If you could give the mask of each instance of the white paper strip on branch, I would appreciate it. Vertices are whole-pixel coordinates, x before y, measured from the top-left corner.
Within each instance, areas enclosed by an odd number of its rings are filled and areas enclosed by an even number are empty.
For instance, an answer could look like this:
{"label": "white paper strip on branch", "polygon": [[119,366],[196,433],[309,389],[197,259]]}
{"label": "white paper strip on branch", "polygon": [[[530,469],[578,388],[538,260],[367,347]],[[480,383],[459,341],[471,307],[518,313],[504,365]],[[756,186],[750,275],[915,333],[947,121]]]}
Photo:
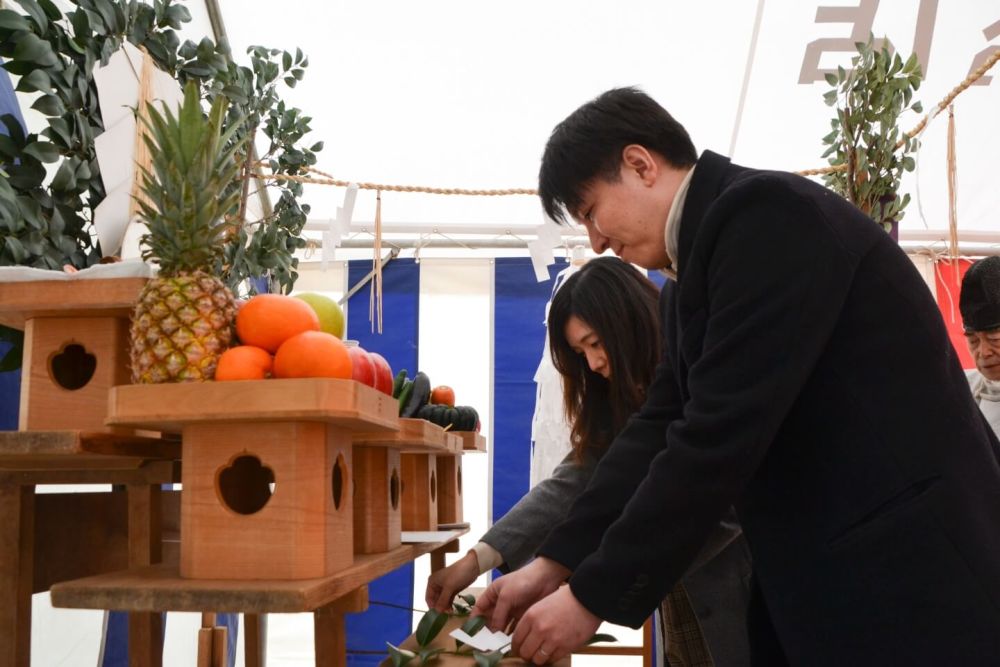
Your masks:
{"label": "white paper strip on branch", "polygon": [[352,183],[346,188],[342,206],[336,208],[336,217],[330,220],[328,230],[324,231],[322,237],[321,262],[321,270],[326,272],[328,262],[334,260],[335,248],[339,247],[343,236],[349,234],[358,188],[357,184]]}
{"label": "white paper strip on branch", "polygon": [[499,650],[510,646],[512,640],[511,636],[499,631],[493,632],[484,627],[479,630],[475,635],[470,635],[466,633],[459,628],[452,631],[450,636],[477,650],[486,652]]}
{"label": "white paper strip on branch", "polygon": [[562,233],[563,229],[553,220],[543,213],[543,224],[536,228],[537,239],[549,247],[554,247],[562,245]]}
{"label": "white paper strip on branch", "polygon": [[539,282],[543,282],[549,279],[548,266],[554,263],[555,260],[552,248],[543,242],[537,239],[528,242],[527,244],[536,278]]}

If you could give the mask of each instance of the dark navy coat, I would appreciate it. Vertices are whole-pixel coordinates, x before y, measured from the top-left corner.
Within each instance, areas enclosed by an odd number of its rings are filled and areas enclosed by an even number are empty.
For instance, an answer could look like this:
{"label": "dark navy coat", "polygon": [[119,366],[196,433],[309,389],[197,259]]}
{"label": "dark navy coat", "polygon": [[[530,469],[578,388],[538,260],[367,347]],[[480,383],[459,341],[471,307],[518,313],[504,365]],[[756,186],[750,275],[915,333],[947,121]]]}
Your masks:
{"label": "dark navy coat", "polygon": [[751,607],[751,642],[773,640],[793,665],[1000,665],[1000,447],[973,400],[933,298],[912,263],[883,230],[838,195],[806,179],[789,174],[746,169],[706,152],[695,168],[681,220],[677,285],[664,293],[665,355],[645,406],[613,444],[566,521],[555,529],[539,552],[575,570],[569,584],[579,601],[601,618],[638,627],[680,577],[728,506],[735,505],[752,553],[759,601]]}

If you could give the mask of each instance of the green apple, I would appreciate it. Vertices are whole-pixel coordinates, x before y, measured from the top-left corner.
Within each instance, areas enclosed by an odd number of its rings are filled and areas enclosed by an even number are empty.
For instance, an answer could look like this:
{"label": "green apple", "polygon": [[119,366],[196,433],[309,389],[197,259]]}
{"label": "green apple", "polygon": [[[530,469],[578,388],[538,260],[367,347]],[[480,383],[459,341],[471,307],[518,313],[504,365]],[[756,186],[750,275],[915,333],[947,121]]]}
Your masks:
{"label": "green apple", "polygon": [[316,313],[320,321],[321,331],[331,334],[343,340],[345,330],[345,320],[343,310],[335,300],[318,293],[301,293],[294,296],[308,303]]}

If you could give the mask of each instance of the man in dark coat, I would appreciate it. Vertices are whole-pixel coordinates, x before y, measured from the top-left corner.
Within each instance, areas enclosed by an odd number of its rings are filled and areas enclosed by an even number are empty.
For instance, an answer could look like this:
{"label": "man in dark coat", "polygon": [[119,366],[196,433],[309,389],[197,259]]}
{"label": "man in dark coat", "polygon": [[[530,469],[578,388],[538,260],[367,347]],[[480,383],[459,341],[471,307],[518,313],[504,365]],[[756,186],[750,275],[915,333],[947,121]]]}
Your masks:
{"label": "man in dark coat", "polygon": [[728,507],[735,506],[752,552],[755,574],[748,624],[755,665],[994,665],[1000,663],[1000,445],[977,409],[931,294],[907,257],[880,227],[835,193],[792,174],[745,169],[710,151],[698,157],[685,129],[648,96],[634,89],[616,89],[581,107],[555,128],[544,153],[539,190],[547,213],[560,220],[567,213],[587,228],[595,252],[611,249],[622,258],[647,268],[671,268],[678,278],[662,299],[666,352],[646,404],[615,441],[565,522],[555,528],[531,565],[494,583],[477,604],[494,629],[519,618],[512,649],[538,665],[558,659],[586,641],[602,619],[638,627],[677,580]]}

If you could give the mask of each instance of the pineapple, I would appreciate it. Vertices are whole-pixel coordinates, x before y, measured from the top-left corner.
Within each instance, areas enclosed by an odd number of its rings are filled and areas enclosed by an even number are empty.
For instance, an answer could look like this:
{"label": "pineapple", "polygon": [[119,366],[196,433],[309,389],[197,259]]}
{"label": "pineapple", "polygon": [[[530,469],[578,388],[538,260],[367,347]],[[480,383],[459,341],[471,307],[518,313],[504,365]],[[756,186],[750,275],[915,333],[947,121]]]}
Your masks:
{"label": "pineapple", "polygon": [[159,263],[159,275],[143,287],[132,316],[130,357],[133,383],[153,383],[212,380],[219,356],[230,346],[236,309],[234,295],[213,271],[222,256],[226,224],[224,216],[237,202],[239,188],[228,188],[236,178],[235,145],[227,148],[233,130],[222,132],[227,103],[223,98],[217,98],[206,118],[203,113],[197,86],[190,82],[185,89],[184,100],[176,115],[167,108],[162,113],[149,104],[144,138],[152,156],[150,170],[141,169],[140,217],[148,224],[148,232],[142,237],[143,259]]}

